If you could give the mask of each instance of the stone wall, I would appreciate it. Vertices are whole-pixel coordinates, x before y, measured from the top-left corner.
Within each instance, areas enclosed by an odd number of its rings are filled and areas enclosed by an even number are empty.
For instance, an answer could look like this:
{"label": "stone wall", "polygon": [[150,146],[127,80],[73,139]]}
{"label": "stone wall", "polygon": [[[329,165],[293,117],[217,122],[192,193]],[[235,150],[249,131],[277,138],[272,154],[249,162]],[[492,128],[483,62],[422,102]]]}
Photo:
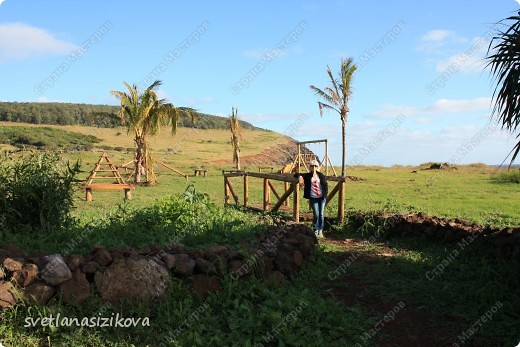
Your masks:
{"label": "stone wall", "polygon": [[368,216],[359,212],[351,217],[349,223],[356,229],[361,228],[368,220],[372,229],[374,224],[379,226],[382,233],[386,236],[411,236],[424,238],[432,240],[450,242],[472,242],[474,239],[481,238],[489,242],[490,246],[494,248],[496,256],[500,258],[509,259],[513,258],[520,259],[520,227],[512,228],[499,228],[472,222],[462,219],[449,219],[430,216],[422,212],[415,214],[399,214],[385,215],[381,214]]}
{"label": "stone wall", "polygon": [[289,224],[282,227],[272,227],[256,239],[236,246],[220,245],[207,248],[189,248],[179,243],[167,245],[156,244],[142,249],[124,248],[107,249],[103,246],[93,245],[89,255],[77,255],[43,254],[29,255],[14,245],[4,245],[0,251],[0,309],[6,309],[24,299],[34,305],[47,305],[53,300],[60,300],[68,304],[79,305],[92,295],[99,295],[106,304],[117,304],[134,300],[146,301],[160,299],[166,295],[171,276],[181,278],[190,284],[198,295],[203,297],[220,288],[222,281],[227,275],[236,281],[254,275],[266,281],[282,282],[290,279],[303,267],[314,261],[314,248],[317,242],[313,232],[302,224]]}

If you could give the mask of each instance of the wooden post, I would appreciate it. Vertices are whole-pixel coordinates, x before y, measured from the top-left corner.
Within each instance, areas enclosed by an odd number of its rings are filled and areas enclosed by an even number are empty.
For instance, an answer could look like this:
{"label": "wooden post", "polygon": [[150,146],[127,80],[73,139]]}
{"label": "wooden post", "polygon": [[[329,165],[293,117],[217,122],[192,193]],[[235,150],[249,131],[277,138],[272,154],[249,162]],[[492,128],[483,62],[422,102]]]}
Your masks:
{"label": "wooden post", "polygon": [[228,180],[226,176],[224,176],[224,186],[225,200],[225,204],[229,204],[230,196],[229,198],[229,193]]}
{"label": "wooden post", "polygon": [[328,176],[328,140],[325,140],[325,158],[324,156],[325,162],[326,174],[324,175]]}
{"label": "wooden post", "polygon": [[339,182],[338,183],[339,187],[338,200],[338,214],[337,218],[339,223],[342,223],[344,219],[345,207],[345,181],[341,181]]}
{"label": "wooden post", "polygon": [[297,182],[293,182],[294,191],[293,194],[294,201],[293,202],[293,216],[296,223],[299,223],[299,211],[300,207],[299,200],[299,183]]}
{"label": "wooden post", "polygon": [[86,193],[86,200],[87,202],[91,202],[92,200],[92,192],[91,188],[87,188],[85,189]]}
{"label": "wooden post", "polygon": [[298,173],[300,172],[301,156],[301,152],[300,145],[299,142],[297,146],[298,148],[297,160],[298,164],[296,173],[297,171]]}
{"label": "wooden post", "polygon": [[263,194],[264,194],[263,199],[263,210],[266,212],[270,204],[270,194],[269,179],[265,178],[264,177]]}
{"label": "wooden post", "polygon": [[[290,186],[289,182],[284,182],[285,192],[287,192],[288,191]],[[289,205],[289,199],[287,199],[284,201],[284,205],[288,207]]]}
{"label": "wooden post", "polygon": [[248,176],[246,175],[244,175],[244,193],[244,207],[247,207],[248,205]]}

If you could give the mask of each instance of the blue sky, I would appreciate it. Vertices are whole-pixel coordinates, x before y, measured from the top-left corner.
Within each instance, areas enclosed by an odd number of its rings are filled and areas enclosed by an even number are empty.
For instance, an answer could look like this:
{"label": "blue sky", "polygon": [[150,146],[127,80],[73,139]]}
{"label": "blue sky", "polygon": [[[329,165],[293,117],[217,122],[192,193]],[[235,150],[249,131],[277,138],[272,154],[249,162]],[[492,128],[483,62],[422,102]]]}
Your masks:
{"label": "blue sky", "polygon": [[[239,117],[260,127],[288,134],[300,141],[329,138],[332,161],[339,166],[341,162],[341,125],[337,114],[327,113],[320,117],[315,96],[308,85],[327,86],[326,67],[338,72],[341,58],[352,57],[359,68],[353,79],[353,93],[347,125],[347,163],[361,165],[415,165],[430,161],[458,164],[481,162],[488,164],[501,164],[515,143],[515,137],[498,129],[490,119],[491,101],[494,85],[489,71],[484,69],[483,60],[496,22],[515,13],[519,6],[515,0],[473,1],[410,1],[398,0],[391,2],[331,1],[206,1],[97,1],[81,2],[0,0],[0,101],[55,101],[117,105],[109,90],[124,90],[123,80],[145,86],[155,79],[164,81],[159,93],[178,106],[191,106],[202,112],[226,116],[233,106],[238,108]],[[319,155],[325,150],[322,146],[313,146]]]}

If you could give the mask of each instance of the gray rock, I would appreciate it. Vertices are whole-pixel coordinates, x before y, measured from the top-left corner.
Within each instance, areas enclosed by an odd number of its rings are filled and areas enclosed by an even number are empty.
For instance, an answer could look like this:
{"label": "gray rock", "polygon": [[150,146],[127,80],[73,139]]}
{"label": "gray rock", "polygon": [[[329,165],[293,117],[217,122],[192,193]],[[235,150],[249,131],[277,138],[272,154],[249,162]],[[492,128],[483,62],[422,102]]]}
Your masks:
{"label": "gray rock", "polygon": [[41,279],[47,283],[53,285],[57,285],[66,281],[72,278],[72,274],[70,270],[62,256],[58,254],[47,256],[41,259],[41,263],[44,264],[41,269]]}
{"label": "gray rock", "polygon": [[118,304],[128,300],[132,301],[137,300],[149,301],[152,299],[164,297],[167,291],[169,277],[169,273],[167,268],[151,258],[141,257],[134,257],[114,261],[104,272],[96,272],[94,279],[97,289],[103,301],[113,304]]}

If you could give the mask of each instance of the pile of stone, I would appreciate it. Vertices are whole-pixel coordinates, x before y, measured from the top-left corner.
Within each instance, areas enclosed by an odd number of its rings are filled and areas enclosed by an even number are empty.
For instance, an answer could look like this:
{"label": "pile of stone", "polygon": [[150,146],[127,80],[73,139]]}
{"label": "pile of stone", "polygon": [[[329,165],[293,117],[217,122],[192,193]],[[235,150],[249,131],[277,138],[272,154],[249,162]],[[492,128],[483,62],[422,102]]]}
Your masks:
{"label": "pile of stone", "polygon": [[470,241],[474,239],[482,237],[489,241],[495,249],[496,257],[507,259],[516,258],[520,259],[520,227],[512,228],[499,228],[488,225],[485,226],[479,223],[473,223],[467,220],[457,218],[453,219],[440,218],[435,216],[430,216],[424,213],[420,212],[416,214],[378,214],[368,216],[358,212],[351,220],[355,228],[361,228],[368,219],[371,224],[378,225],[381,233],[387,235],[417,236],[451,242]]}
{"label": "pile of stone", "polygon": [[199,296],[203,297],[220,288],[222,280],[227,277],[237,280],[242,280],[254,275],[266,281],[282,282],[292,278],[302,267],[314,262],[314,248],[317,242],[313,232],[302,224],[290,224],[282,227],[272,227],[252,242],[244,243],[233,247],[228,245],[205,248],[189,248],[179,243],[164,245],[157,244],[137,250],[129,247],[109,249],[99,245],[92,246],[90,254],[85,256],[74,254],[70,255],[50,254],[29,255],[14,245],[4,245],[0,251],[0,309],[8,308],[23,300],[35,305],[48,305],[54,300],[60,300],[66,304],[79,305],[96,292],[106,304],[119,304],[135,300],[146,301],[163,298],[167,293],[168,285],[172,276],[183,279],[192,285],[193,289]]}

